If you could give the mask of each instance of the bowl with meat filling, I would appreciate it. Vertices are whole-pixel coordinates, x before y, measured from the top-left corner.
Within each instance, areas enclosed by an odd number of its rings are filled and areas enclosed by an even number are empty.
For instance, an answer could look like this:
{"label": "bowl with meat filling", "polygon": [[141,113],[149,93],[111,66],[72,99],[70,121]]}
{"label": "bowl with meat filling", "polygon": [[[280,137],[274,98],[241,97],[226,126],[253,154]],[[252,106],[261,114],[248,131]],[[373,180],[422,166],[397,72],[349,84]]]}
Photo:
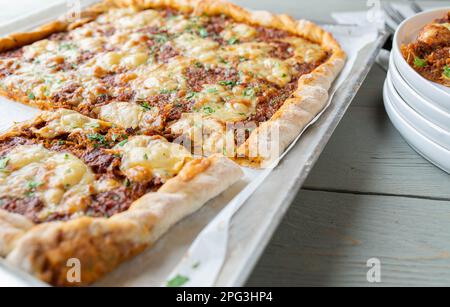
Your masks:
{"label": "bowl with meat filling", "polygon": [[398,29],[394,37],[393,55],[394,61],[401,75],[408,84],[413,89],[420,95],[434,104],[450,113],[450,8],[436,9],[438,10],[429,11],[416,15],[404,21]]}

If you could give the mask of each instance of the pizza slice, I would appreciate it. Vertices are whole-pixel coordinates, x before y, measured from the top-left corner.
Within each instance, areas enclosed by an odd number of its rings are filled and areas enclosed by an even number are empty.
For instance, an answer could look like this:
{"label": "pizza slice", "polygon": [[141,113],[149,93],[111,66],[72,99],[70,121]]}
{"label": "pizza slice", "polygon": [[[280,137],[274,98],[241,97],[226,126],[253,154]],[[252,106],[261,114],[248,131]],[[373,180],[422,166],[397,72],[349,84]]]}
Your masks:
{"label": "pizza slice", "polygon": [[260,148],[273,148],[280,154],[326,105],[330,86],[344,65],[345,54],[331,34],[308,21],[296,21],[286,15],[274,15],[267,12],[250,12],[225,1],[211,0],[130,1],[110,0],[101,3],[83,12],[80,20],[74,23],[58,21],[32,32],[16,34],[0,40],[0,93],[13,99],[45,109],[68,108],[91,117],[112,122],[125,129],[133,129],[141,133],[162,135],[171,141],[182,138],[193,142],[192,148],[204,155],[219,153],[258,165],[274,156],[273,151],[265,152]]}
{"label": "pizza slice", "polygon": [[160,136],[136,135],[132,129],[123,129],[107,122],[90,118],[70,110],[60,109],[53,112],[44,112],[33,120],[16,126],[0,137],[0,256],[6,256],[9,261],[52,285],[73,285],[67,279],[67,261],[73,257],[81,262],[81,284],[89,284],[113,269],[122,262],[151,245],[173,225],[202,206],[210,199],[218,195],[239,179],[242,174],[240,167],[223,156],[215,155],[208,158],[195,158],[182,146],[168,141]]}

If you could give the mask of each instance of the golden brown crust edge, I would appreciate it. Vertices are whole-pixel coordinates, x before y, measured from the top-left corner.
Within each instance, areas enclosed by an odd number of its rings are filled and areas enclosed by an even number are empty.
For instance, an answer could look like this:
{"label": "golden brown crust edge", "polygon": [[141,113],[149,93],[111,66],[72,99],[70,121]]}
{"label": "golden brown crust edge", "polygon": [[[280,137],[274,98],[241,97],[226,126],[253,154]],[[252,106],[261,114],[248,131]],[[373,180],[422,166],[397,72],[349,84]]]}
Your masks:
{"label": "golden brown crust edge", "polygon": [[[40,279],[53,285],[62,286],[76,286],[90,284],[115,268],[121,263],[150,246],[164,234],[169,228],[182,219],[198,210],[208,201],[222,192],[238,180],[242,175],[241,168],[225,157],[216,155],[208,158],[192,161],[186,165],[178,176],[170,180],[157,192],[147,194],[133,204],[129,210],[108,219],[85,217],[66,222],[55,222],[43,224],[34,227],[15,242],[14,247],[7,257],[9,262],[27,271]],[[81,283],[72,283],[68,281],[67,274],[71,268],[67,266],[67,261],[72,258],[79,260],[81,265]]]}

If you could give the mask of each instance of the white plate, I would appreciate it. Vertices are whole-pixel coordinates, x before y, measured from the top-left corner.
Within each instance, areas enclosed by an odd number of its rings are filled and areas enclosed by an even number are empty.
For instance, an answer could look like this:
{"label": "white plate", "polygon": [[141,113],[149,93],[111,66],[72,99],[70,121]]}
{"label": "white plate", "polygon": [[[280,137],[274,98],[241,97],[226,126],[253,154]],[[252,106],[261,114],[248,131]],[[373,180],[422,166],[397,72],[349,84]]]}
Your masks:
{"label": "white plate", "polygon": [[407,19],[400,25],[395,34],[393,42],[393,55],[394,61],[400,73],[410,86],[416,90],[421,95],[433,103],[438,105],[446,110],[450,113],[450,88],[438,84],[425,79],[410,66],[403,57],[400,50],[401,45],[410,43],[415,41],[420,31],[423,27],[437,18],[441,18],[446,15],[450,8],[444,8],[422,13]]}
{"label": "white plate", "polygon": [[417,129],[417,130],[436,143],[449,150],[450,150],[450,132],[441,128],[429,121],[423,117],[413,109],[403,100],[395,89],[392,83],[390,76],[388,76],[385,82],[385,89],[390,100],[392,104],[398,111],[403,118],[408,121],[410,125]]}
{"label": "white plate", "polygon": [[450,132],[450,113],[443,109],[437,106],[420,95],[412,88],[411,88],[401,76],[392,58],[392,52],[389,70],[388,74],[389,74],[393,85],[404,101],[412,108],[419,113],[424,117],[433,123]]}
{"label": "white plate", "polygon": [[385,86],[383,93],[385,108],[392,122],[396,128],[408,143],[421,155],[432,163],[450,174],[450,151],[449,151],[430,140],[415,129],[401,116],[396,108],[392,104],[387,94],[387,89]]}

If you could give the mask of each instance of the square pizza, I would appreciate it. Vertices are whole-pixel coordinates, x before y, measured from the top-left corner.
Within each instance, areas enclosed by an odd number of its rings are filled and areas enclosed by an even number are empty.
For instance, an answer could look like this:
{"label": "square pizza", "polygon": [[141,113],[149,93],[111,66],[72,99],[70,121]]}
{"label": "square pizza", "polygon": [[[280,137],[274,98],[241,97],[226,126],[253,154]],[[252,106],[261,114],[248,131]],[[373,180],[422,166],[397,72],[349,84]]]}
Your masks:
{"label": "square pizza", "polygon": [[107,122],[87,117],[71,110],[60,109],[53,112],[43,112],[34,119],[16,126],[0,137],[0,256],[7,256],[8,261],[21,267],[43,280],[54,285],[71,285],[67,279],[67,259],[77,258],[81,264],[81,284],[91,283],[120,263],[152,244],[174,224],[184,217],[196,211],[210,199],[216,196],[238,180],[243,175],[240,167],[224,156],[214,155],[207,158],[195,158],[181,145],[169,142],[161,136],[138,135]]}

